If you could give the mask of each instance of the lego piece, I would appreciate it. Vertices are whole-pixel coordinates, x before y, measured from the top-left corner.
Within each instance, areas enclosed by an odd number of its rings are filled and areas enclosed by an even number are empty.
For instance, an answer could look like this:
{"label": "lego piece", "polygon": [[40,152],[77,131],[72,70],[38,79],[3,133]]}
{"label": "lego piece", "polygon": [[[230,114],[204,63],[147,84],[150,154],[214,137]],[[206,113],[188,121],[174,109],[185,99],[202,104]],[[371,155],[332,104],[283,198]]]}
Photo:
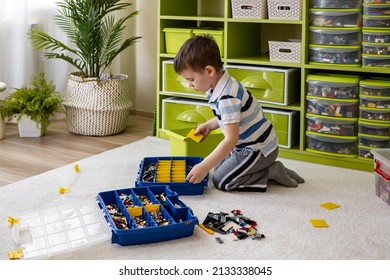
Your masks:
{"label": "lego piece", "polygon": [[69,189],[65,187],[59,187],[58,192],[58,193],[63,194],[64,194],[69,192]]}
{"label": "lego piece", "polygon": [[13,225],[19,223],[19,219],[15,218],[11,216],[8,217],[8,222]]}
{"label": "lego piece", "polygon": [[75,164],[74,169],[76,173],[80,172],[80,169],[78,164]]}
{"label": "lego piece", "polygon": [[9,251],[8,254],[9,259],[13,260],[17,259],[21,259],[23,257],[23,253],[21,249],[17,249],[19,250]]}
{"label": "lego piece", "polygon": [[332,202],[326,202],[328,203],[324,203],[320,205],[322,207],[328,210],[332,210],[340,207],[341,206]]}
{"label": "lego piece", "polygon": [[188,132],[187,137],[189,137],[194,140],[194,141],[199,143],[203,138],[204,136],[201,134],[195,134],[195,130],[194,128],[192,129]]}
{"label": "lego piece", "polygon": [[329,227],[325,220],[321,219],[311,219],[310,222],[311,223],[313,227],[322,228],[327,228]]}
{"label": "lego piece", "polygon": [[222,239],[220,237],[216,237],[215,240],[220,244],[224,243]]}
{"label": "lego piece", "polygon": [[206,227],[202,224],[199,224],[199,227],[203,229],[205,231],[210,234],[214,234],[214,231]]}

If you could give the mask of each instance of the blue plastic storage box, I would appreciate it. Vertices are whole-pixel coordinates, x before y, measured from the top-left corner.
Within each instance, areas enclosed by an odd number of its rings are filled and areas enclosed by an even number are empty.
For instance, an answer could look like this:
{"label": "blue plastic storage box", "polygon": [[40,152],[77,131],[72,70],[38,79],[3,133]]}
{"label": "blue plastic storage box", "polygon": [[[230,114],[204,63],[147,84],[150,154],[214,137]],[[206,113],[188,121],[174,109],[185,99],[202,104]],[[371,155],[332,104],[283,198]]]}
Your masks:
{"label": "blue plastic storage box", "polygon": [[208,176],[199,183],[197,184],[188,183],[185,179],[191,168],[202,161],[203,157],[146,157],[141,161],[137,179],[136,186],[142,186],[165,185],[169,186],[170,189],[180,195],[198,195],[203,194],[205,186],[207,188]]}
{"label": "blue plastic storage box", "polygon": [[[112,230],[112,243],[117,243],[121,245],[133,245],[164,241],[186,237],[193,235],[194,227],[199,223],[197,217],[193,214],[192,210],[179,200],[177,193],[171,190],[168,186],[160,185],[155,186],[139,187],[102,192],[98,194],[97,198],[99,206],[102,210]],[[113,207],[117,207],[118,211],[113,211]],[[126,220],[126,227],[121,223]]]}

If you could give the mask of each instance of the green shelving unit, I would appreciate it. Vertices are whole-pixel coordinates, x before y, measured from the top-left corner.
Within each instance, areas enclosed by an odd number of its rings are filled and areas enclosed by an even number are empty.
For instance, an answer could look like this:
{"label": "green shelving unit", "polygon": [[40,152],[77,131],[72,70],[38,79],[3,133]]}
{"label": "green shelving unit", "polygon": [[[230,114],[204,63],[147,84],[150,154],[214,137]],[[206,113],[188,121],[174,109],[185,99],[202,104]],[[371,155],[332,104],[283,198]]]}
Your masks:
{"label": "green shelving unit", "polygon": [[[361,159],[357,157],[345,157],[337,155],[324,154],[307,151],[306,134],[306,79],[307,75],[320,72],[325,73],[333,73],[385,78],[390,80],[390,67],[361,67],[330,64],[309,64],[309,52],[310,0],[301,0],[301,18],[297,20],[256,19],[252,18],[233,18],[232,7],[232,0],[158,0],[158,36],[157,82],[156,135],[163,138],[168,138],[167,132],[163,130],[163,100],[167,98],[180,97],[196,101],[207,101],[203,95],[166,91],[164,82],[163,62],[174,58],[175,54],[167,53],[164,28],[188,28],[192,29],[207,28],[223,31],[223,47],[222,59],[225,65],[241,65],[245,67],[277,67],[283,69],[294,68],[299,70],[300,79],[297,90],[301,100],[287,105],[271,104],[259,101],[263,108],[272,110],[277,109],[299,113],[299,132],[297,132],[297,144],[290,148],[280,148],[280,156],[285,158],[354,169],[372,171],[374,167],[373,159]],[[301,39],[301,63],[270,61],[268,42],[285,40],[290,38]]]}

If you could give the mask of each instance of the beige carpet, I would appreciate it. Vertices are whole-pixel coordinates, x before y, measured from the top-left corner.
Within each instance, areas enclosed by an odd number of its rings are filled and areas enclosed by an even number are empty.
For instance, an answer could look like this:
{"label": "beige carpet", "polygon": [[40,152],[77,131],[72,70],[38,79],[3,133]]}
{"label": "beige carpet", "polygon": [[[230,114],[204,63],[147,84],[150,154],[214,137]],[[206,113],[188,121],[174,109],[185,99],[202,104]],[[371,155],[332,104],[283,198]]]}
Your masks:
{"label": "beige carpet", "polygon": [[[280,159],[288,167],[296,171],[304,177],[306,182],[293,190],[277,185],[269,187],[266,193],[230,193],[222,192],[209,185],[202,196],[180,196],[181,200],[192,209],[199,221],[203,221],[208,212],[227,212],[238,209],[258,223],[258,232],[266,236],[259,241],[250,239],[235,241],[229,236],[217,234],[210,235],[197,226],[190,237],[163,242],[131,246],[121,246],[108,241],[75,251],[51,256],[51,259],[119,259],[127,260],[168,259],[219,259],[310,260],[359,259],[390,259],[390,207],[374,194],[374,173],[332,167],[284,159]],[[72,203],[76,204],[88,200],[93,200],[98,193],[107,190],[134,187],[140,161],[145,157],[169,156],[169,141],[152,137],[148,137],[142,140],[77,162],[82,172],[76,174],[72,164],[0,188],[0,259],[8,259],[8,252],[17,248],[12,239],[11,228],[7,222],[8,216],[17,217],[23,213],[59,205]],[[328,224],[329,228],[314,228],[310,223],[310,219],[324,219]],[[337,203],[341,207],[330,211],[319,206],[327,202]],[[70,192],[63,195],[57,194],[60,186],[69,188]],[[221,237],[223,244],[216,242],[215,237]]]}

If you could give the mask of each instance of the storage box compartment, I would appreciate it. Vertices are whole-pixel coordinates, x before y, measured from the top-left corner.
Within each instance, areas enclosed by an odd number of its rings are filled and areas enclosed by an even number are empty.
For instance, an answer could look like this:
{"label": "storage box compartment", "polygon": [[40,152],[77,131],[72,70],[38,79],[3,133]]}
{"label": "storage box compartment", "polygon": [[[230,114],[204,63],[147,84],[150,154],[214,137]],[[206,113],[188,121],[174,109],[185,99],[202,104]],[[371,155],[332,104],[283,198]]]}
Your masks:
{"label": "storage box compartment", "polygon": [[389,148],[390,138],[390,137],[382,136],[378,136],[370,135],[372,136],[367,135],[359,134],[359,145],[367,147],[376,148]]}
{"label": "storage box compartment", "polygon": [[383,30],[367,29],[364,28],[362,34],[363,32],[363,42],[378,43],[390,43],[390,31]]}
{"label": "storage box compartment", "polygon": [[193,36],[193,30],[190,28],[168,28],[168,27],[163,29],[163,31],[165,35],[165,43],[166,53],[172,54],[176,54],[179,50],[186,40]]}
{"label": "storage box compartment", "polygon": [[359,133],[368,135],[383,136],[390,136],[390,124],[374,122],[370,121],[359,120],[358,124],[359,126]]}
{"label": "storage box compartment", "polygon": [[[167,185],[162,191],[162,186],[139,186],[136,188],[124,189],[102,192],[98,194],[97,199],[99,206],[102,210],[111,226],[112,230],[112,243],[117,243],[121,245],[131,245],[165,241],[185,237],[191,236],[198,221],[197,217],[192,214],[192,210],[183,204],[182,210],[188,213],[186,220],[182,220],[176,219],[174,212],[168,212],[167,209],[174,205],[170,201],[171,196],[177,198],[177,193],[172,192]],[[142,206],[127,208],[121,200],[120,195],[125,196],[122,194],[129,194]],[[152,188],[159,188],[164,194],[166,200],[164,205],[160,204],[159,200],[154,196],[157,191]]]}
{"label": "storage box compartment", "polygon": [[361,0],[311,0],[311,4],[310,7],[317,8],[360,8],[361,6]]}
{"label": "storage box compartment", "polygon": [[203,123],[210,119],[214,117],[214,115],[209,105],[206,101],[194,100],[182,98],[178,98],[170,97],[172,98],[167,98],[162,101],[162,130],[164,131],[168,130],[187,129],[197,127],[198,124]]}
{"label": "storage box compartment", "polygon": [[375,16],[363,15],[363,27],[378,28],[389,28],[390,24],[390,16]]}
{"label": "storage box compartment", "polygon": [[388,204],[390,205],[390,153],[390,149],[373,149],[372,152],[374,156],[375,186],[375,194]]}
{"label": "storage box compartment", "polygon": [[364,79],[359,82],[360,86],[360,95],[384,97],[390,97],[390,81],[386,80],[370,79]]}
{"label": "storage box compartment", "polygon": [[307,83],[307,94],[311,96],[318,96],[330,98],[338,98],[354,99],[358,97],[359,93],[359,76],[342,75],[322,74],[309,74],[306,79]]}
{"label": "storage box compartment", "polygon": [[[199,195],[203,193],[205,187],[207,187],[208,177],[204,178],[199,184],[193,184],[186,181],[186,177],[192,168],[204,159],[201,157],[194,157],[190,156],[186,157],[182,157],[145,157],[140,163],[140,167],[137,178],[136,185],[137,187],[142,186],[154,186],[163,185],[169,187],[169,192],[166,191],[157,187],[150,190],[150,196],[156,205],[156,199],[160,198],[159,194],[169,195],[170,199],[173,200],[173,204],[180,203],[174,195]],[[159,200],[159,201],[163,205],[167,204]]]}
{"label": "storage box compartment", "polygon": [[306,143],[307,151],[315,152],[323,154],[329,154],[334,156],[351,157],[357,157],[357,137],[337,136],[329,136],[321,135],[310,132],[306,132]]}
{"label": "storage box compartment", "polygon": [[288,105],[299,100],[300,92],[299,94],[300,72],[298,68],[291,68],[287,69],[277,68],[255,67],[232,65],[227,65],[226,68],[230,75],[237,80],[258,100],[265,103],[284,105]]}
{"label": "storage box compartment", "polygon": [[363,159],[373,159],[374,156],[373,155],[371,151],[371,149],[370,147],[366,147],[358,145],[358,158]]}
{"label": "storage box compartment", "polygon": [[360,27],[361,21],[361,9],[309,9],[310,16],[309,21],[311,26],[335,27]]}
{"label": "storage box compartment", "polygon": [[219,129],[213,131],[209,134],[207,138],[200,142],[195,141],[189,137],[187,135],[190,129],[173,129],[166,132],[169,138],[170,146],[170,152],[172,156],[196,156],[205,158],[207,156],[211,153],[224,138],[223,132]]}
{"label": "storage box compartment", "polygon": [[276,132],[278,139],[278,143],[280,147],[287,148],[291,148],[299,142],[299,130],[300,132],[299,123],[299,112],[295,111],[273,110],[267,109],[263,109],[264,114],[267,119],[271,122]]}
{"label": "storage box compartment", "polygon": [[266,19],[267,17],[267,0],[231,0],[231,2],[232,14],[233,18],[245,18]]}
{"label": "storage box compartment", "polygon": [[324,134],[334,135],[347,136],[356,136],[358,131],[357,126],[357,118],[353,119],[354,118],[348,119],[343,119],[331,117],[327,117],[309,114],[306,115],[307,123],[307,130],[310,131],[319,133]]}
{"label": "storage box compartment", "polygon": [[360,66],[361,60],[361,48],[352,46],[342,46],[326,47],[319,45],[309,45],[309,62],[316,64],[316,63],[321,64],[332,64],[337,65]]}
{"label": "storage box compartment", "polygon": [[224,55],[224,32],[223,30],[219,30],[208,28],[196,28],[198,29],[193,29],[193,35],[200,35],[207,34],[212,36],[215,40],[219,48],[221,56],[222,58]]}
{"label": "storage box compartment", "polygon": [[367,15],[380,16],[385,15],[389,15],[390,13],[390,5],[385,5],[369,4],[365,3],[363,6],[363,14]]}
{"label": "storage box compartment", "polygon": [[301,0],[269,0],[267,1],[268,5],[268,17],[269,19],[278,20],[300,20],[301,18]]}
{"label": "storage box compartment", "polygon": [[281,62],[300,63],[301,61],[301,53],[302,43],[298,41],[269,41],[269,49],[270,61],[273,62]]}
{"label": "storage box compartment", "polygon": [[182,95],[197,96],[202,95],[203,97],[206,93],[198,91],[191,87],[189,82],[184,78],[175,72],[173,62],[173,60],[166,60],[162,62],[162,91],[170,93],[179,93]]}
{"label": "storage box compartment", "polygon": [[388,97],[384,97],[370,96],[360,95],[360,106],[364,107],[382,109],[390,109],[390,98]]}
{"label": "storage box compartment", "polygon": [[387,56],[381,55],[363,55],[362,58],[362,66],[365,67],[390,67],[390,55],[385,55]]}
{"label": "storage box compartment", "polygon": [[328,45],[349,46],[356,46],[360,45],[361,41],[361,32],[360,28],[335,28],[329,27],[331,28],[323,27],[309,27],[310,36],[309,41],[310,44]]}
{"label": "storage box compartment", "polygon": [[363,54],[382,55],[390,55],[390,44],[386,44],[368,43],[363,43],[362,46],[362,52]]}
{"label": "storage box compartment", "polygon": [[390,123],[390,110],[388,109],[379,109],[363,107],[361,107],[359,108],[360,114],[360,118],[366,120],[375,121],[379,122]]}
{"label": "storage box compartment", "polygon": [[359,100],[349,99],[337,99],[315,98],[308,95],[306,99],[307,101],[307,112],[313,114],[327,116],[345,118],[354,118],[358,117],[358,106]]}

